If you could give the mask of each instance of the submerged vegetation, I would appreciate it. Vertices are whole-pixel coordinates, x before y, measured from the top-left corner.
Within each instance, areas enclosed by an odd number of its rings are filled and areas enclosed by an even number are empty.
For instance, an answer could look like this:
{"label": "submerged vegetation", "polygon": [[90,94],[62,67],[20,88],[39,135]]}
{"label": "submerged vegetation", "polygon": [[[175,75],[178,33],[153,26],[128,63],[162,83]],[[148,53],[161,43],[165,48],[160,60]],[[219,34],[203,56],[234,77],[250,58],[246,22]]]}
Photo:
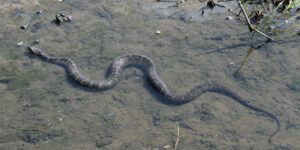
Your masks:
{"label": "submerged vegetation", "polygon": [[270,35],[279,36],[283,34],[286,35],[286,32],[288,35],[292,35],[298,32],[297,30],[299,30],[299,26],[293,27],[292,25],[293,23],[297,25],[299,21],[298,22],[300,15],[300,0],[275,0],[274,3],[268,4],[268,7],[266,8],[265,4],[257,5],[252,6],[252,5],[248,6],[247,8],[249,9],[250,13],[249,18],[254,27],[263,31]]}
{"label": "submerged vegetation", "polygon": [[[299,26],[300,10],[300,0],[275,0],[270,1],[266,9],[264,1],[259,0],[258,4],[253,4],[253,1],[243,1],[243,5],[239,0],[237,0],[242,11],[246,19],[249,30],[252,34],[251,39],[251,46],[248,50],[246,55],[237,71],[236,70],[235,75],[238,75],[245,63],[248,59],[255,49],[259,49],[269,42],[274,40],[274,38],[279,40],[287,36],[299,35],[300,30]],[[247,11],[250,12],[247,16]],[[254,44],[258,42],[260,44]],[[246,7],[243,6],[246,5]]]}

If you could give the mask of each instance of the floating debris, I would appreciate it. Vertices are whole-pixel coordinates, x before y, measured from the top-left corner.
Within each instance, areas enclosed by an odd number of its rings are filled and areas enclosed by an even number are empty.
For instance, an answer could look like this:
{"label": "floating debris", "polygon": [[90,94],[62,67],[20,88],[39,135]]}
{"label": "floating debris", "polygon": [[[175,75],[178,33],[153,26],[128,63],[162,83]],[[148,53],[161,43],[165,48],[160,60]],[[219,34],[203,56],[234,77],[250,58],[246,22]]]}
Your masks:
{"label": "floating debris", "polygon": [[227,16],[226,19],[227,20],[232,20],[236,17],[231,16]]}
{"label": "floating debris", "polygon": [[20,27],[20,29],[26,30],[31,23],[32,23],[35,18],[43,13],[43,11],[41,10],[36,12],[35,12],[33,16],[31,17],[29,21]]}
{"label": "floating debris", "polygon": [[38,11],[35,13],[39,15],[43,13],[43,11],[41,10],[39,11]]}
{"label": "floating debris", "polygon": [[60,25],[64,22],[71,22],[72,20],[72,16],[68,16],[62,13],[58,13],[60,14],[56,14],[56,21],[57,25]]}
{"label": "floating debris", "polygon": [[24,30],[26,30],[29,24],[30,23],[26,23],[26,24],[21,26],[20,28]]}
{"label": "floating debris", "polygon": [[233,62],[228,63],[231,65],[232,65],[236,64]]}
{"label": "floating debris", "polygon": [[19,42],[18,41],[17,46],[19,46],[23,45],[23,42]]}
{"label": "floating debris", "polygon": [[185,4],[187,2],[184,0],[177,0],[176,3],[175,7],[176,6],[179,6],[181,4]]}
{"label": "floating debris", "polygon": [[209,0],[207,3],[207,6],[211,9],[213,9],[216,5],[214,1],[213,0]]}
{"label": "floating debris", "polygon": [[161,32],[162,31],[158,30],[157,29],[156,34],[161,34]]}
{"label": "floating debris", "polygon": [[162,148],[165,149],[170,149],[171,148],[170,145],[166,145]]}
{"label": "floating debris", "polygon": [[261,20],[265,17],[262,10],[255,10],[248,16],[251,22],[251,23],[256,24],[258,24],[260,20]]}
{"label": "floating debris", "polygon": [[34,40],[33,43],[35,45],[40,43],[39,40]]}

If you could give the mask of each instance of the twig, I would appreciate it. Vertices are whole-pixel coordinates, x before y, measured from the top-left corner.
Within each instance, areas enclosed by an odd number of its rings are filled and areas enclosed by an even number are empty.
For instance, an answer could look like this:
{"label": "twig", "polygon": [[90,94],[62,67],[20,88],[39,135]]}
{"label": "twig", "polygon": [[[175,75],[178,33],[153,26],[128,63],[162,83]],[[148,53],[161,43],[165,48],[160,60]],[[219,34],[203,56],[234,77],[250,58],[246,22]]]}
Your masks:
{"label": "twig", "polygon": [[255,49],[250,47],[248,51],[247,50],[247,54],[243,60],[240,66],[236,72],[234,74],[235,76],[239,74],[242,68],[248,59],[251,54],[255,51]]}
{"label": "twig", "polygon": [[178,127],[177,125],[177,140],[176,141],[174,150],[177,150],[177,148],[180,138],[180,130],[179,123],[177,123]]}
{"label": "twig", "polygon": [[30,17],[29,21],[20,27],[21,29],[26,30],[29,25],[33,22],[33,20],[37,18],[37,16],[38,16],[43,13],[42,12],[41,10],[36,12],[35,12],[31,18]]}
{"label": "twig", "polygon": [[252,48],[257,49],[261,48],[263,46],[272,40],[268,39],[267,41],[265,41],[261,44],[257,46],[254,45],[253,39],[255,32],[253,34],[252,32],[251,41]]}
{"label": "twig", "polygon": [[254,31],[258,33],[267,38],[267,39],[272,41],[273,39],[267,35],[253,27],[253,25],[252,25],[248,16],[242,4],[239,0],[237,0],[238,3],[240,8],[241,8],[242,11],[246,19],[248,27],[250,31],[250,32]]}

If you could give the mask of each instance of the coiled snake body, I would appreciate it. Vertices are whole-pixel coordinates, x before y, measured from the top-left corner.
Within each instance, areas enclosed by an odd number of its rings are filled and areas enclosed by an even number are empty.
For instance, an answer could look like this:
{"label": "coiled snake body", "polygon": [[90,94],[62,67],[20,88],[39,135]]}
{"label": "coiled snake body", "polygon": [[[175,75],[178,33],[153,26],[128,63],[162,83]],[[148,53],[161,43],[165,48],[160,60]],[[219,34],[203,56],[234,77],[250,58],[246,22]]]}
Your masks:
{"label": "coiled snake body", "polygon": [[115,86],[120,80],[122,71],[125,67],[133,65],[137,65],[141,66],[145,68],[147,77],[148,77],[149,81],[157,91],[160,94],[168,100],[174,103],[181,104],[187,103],[194,100],[201,95],[207,92],[213,92],[221,94],[227,96],[231,98],[242,105],[252,110],[263,114],[271,118],[276,122],[277,126],[276,131],[269,136],[269,143],[272,137],[280,130],[280,124],[279,120],[276,116],[271,113],[252,104],[248,101],[242,98],[234,92],[226,87],[222,85],[215,83],[205,84],[194,87],[194,88],[182,95],[173,94],[166,85],[158,75],[156,67],[151,59],[145,56],[132,54],[128,55],[124,55],[119,57],[115,59],[111,67],[111,71],[108,78],[102,81],[97,81],[89,79],[84,76],[78,71],[77,66],[72,60],[67,58],[61,57],[52,57],[48,55],[40,49],[32,46],[28,48],[31,53],[41,58],[46,61],[64,66],[71,77],[76,81],[82,85],[93,88],[102,89],[102,90],[111,88]]}

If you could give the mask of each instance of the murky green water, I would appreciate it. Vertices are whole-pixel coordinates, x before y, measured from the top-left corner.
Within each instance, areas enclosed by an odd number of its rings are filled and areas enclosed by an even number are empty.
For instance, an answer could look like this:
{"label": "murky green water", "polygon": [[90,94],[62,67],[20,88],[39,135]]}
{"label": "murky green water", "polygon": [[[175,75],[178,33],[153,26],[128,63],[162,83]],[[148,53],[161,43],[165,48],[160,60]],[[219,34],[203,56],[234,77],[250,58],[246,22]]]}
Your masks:
{"label": "murky green water", "polygon": [[[73,0],[57,1],[16,0],[0,2],[0,82],[0,149],[139,149],[174,149],[177,136],[177,122],[180,126],[178,149],[300,149],[299,141],[300,137],[300,67],[299,34],[290,34],[253,52],[237,77],[233,75],[240,66],[247,53],[251,35],[245,25],[236,20],[225,20],[227,16],[232,15],[221,9],[216,12],[207,10],[203,18],[199,9],[203,5],[197,1],[189,1],[184,5],[173,7],[174,3],[130,0],[91,0],[87,1]],[[118,56],[130,53],[143,54],[153,59],[163,80],[175,91],[182,93],[195,86],[207,82],[216,81],[227,86],[256,105],[272,112],[280,119],[282,126],[281,130],[273,139],[273,144],[267,143],[268,137],[276,128],[276,124],[270,119],[260,115],[244,107],[227,97],[211,93],[207,93],[191,103],[179,106],[165,104],[147,82],[141,70],[130,68],[124,72],[122,81],[113,89],[105,91],[91,91],[83,88],[68,78],[63,68],[37,59],[27,53],[27,46],[32,45],[34,40],[39,40],[39,47],[51,55],[68,57],[75,61],[86,76],[93,79],[103,79],[110,64]],[[58,26],[53,22],[56,13],[64,13],[72,16],[73,21]],[[39,10],[43,11],[29,25],[26,30],[19,29]],[[3,77],[13,77],[4,81]],[[211,53],[205,52],[218,51]]]}

